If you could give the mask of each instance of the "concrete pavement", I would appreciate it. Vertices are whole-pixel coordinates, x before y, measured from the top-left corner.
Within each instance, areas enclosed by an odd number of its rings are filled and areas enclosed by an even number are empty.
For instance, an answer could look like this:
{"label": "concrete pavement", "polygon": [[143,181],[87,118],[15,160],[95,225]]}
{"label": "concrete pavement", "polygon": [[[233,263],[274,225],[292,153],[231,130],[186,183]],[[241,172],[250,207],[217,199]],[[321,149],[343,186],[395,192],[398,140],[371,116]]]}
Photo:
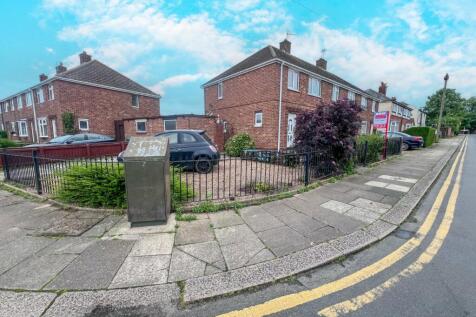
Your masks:
{"label": "concrete pavement", "polygon": [[[458,139],[446,140],[431,149],[407,152],[403,156],[362,173],[291,198],[241,209],[201,215],[196,222],[176,222],[172,218],[167,225],[151,227],[130,228],[123,217],[87,212],[68,212],[44,204],[32,203],[6,192],[0,192],[0,212],[2,231],[0,235],[0,288],[7,290],[35,290],[46,291],[67,290],[71,291],[57,297],[46,315],[73,314],[76,308],[80,315],[102,305],[117,305],[116,297],[124,298],[123,307],[151,306],[158,295],[167,292],[168,304],[178,301],[179,286],[183,287],[182,292],[183,299],[188,302],[223,294],[266,283],[307,270],[359,249],[382,238],[398,227],[421,198],[458,145]],[[25,300],[29,295],[43,310],[51,303],[51,293],[5,292],[5,305],[0,307],[0,312],[8,311],[12,302]],[[73,290],[92,290],[77,293]]]}

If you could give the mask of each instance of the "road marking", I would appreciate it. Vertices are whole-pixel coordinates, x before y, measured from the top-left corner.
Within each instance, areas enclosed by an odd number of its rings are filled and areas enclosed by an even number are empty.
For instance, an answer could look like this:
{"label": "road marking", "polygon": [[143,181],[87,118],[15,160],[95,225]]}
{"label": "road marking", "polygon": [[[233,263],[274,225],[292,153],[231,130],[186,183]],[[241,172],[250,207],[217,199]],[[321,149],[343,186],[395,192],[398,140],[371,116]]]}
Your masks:
{"label": "road marking", "polygon": [[419,256],[417,260],[400,272],[376,287],[360,295],[353,298],[325,308],[319,311],[317,315],[328,317],[336,317],[356,311],[373,302],[387,291],[398,283],[404,278],[414,275],[423,270],[424,266],[431,262],[439,251],[450,229],[454,216],[456,204],[460,189],[460,185],[463,165],[466,152],[466,147],[465,147],[459,167],[456,179],[448,201],[444,217],[433,239],[427,249]]}
{"label": "road marking", "polygon": [[452,165],[448,175],[439,191],[430,211],[414,237],[413,237],[397,249],[383,258],[376,262],[355,272],[337,280],[313,289],[283,296],[264,302],[264,303],[220,315],[221,317],[242,316],[265,316],[292,308],[337,292],[357,284],[377,274],[390,267],[420,245],[432,227],[452,180],[457,165],[462,153],[463,147],[461,147],[455,160]]}

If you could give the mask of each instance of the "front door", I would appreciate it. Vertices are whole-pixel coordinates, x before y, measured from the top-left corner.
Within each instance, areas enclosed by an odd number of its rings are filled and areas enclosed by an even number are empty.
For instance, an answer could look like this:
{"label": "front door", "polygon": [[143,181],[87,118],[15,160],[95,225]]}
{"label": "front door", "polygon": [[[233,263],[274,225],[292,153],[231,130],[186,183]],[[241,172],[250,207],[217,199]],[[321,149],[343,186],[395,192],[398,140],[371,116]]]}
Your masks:
{"label": "front door", "polygon": [[287,134],[287,147],[293,147],[294,145],[294,133],[296,121],[296,114],[292,113],[289,113],[288,115]]}
{"label": "front door", "polygon": [[124,124],[123,120],[117,120],[114,122],[115,128],[115,141],[124,141],[125,139],[125,135]]}

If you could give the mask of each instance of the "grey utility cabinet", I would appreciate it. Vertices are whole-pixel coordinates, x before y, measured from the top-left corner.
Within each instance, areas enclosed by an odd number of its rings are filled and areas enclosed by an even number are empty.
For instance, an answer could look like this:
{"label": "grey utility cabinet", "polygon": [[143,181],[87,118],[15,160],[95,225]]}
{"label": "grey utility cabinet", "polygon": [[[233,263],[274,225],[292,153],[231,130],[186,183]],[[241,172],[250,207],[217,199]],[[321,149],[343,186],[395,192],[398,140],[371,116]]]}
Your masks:
{"label": "grey utility cabinet", "polygon": [[132,226],[166,222],[170,212],[170,206],[169,151],[168,138],[162,137],[132,137],[123,155],[125,170],[125,176],[128,206],[128,219]]}

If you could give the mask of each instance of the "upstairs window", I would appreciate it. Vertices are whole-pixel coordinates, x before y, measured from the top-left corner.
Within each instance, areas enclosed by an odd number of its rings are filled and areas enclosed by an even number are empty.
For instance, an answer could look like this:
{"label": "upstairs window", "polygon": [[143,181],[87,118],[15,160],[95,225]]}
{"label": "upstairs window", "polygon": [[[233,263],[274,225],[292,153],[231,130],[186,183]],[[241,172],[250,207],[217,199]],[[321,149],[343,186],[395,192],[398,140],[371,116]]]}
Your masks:
{"label": "upstairs window", "polygon": [[256,112],[255,111],[255,115],[254,126],[257,127],[262,127],[263,123],[263,113],[260,111]]}
{"label": "upstairs window", "polygon": [[351,91],[348,91],[348,99],[351,101],[355,101],[355,93]]}
{"label": "upstairs window", "polygon": [[22,98],[21,94],[20,96],[17,96],[17,105],[18,109],[22,109],[23,107]]}
{"label": "upstairs window", "polygon": [[360,100],[361,100],[361,107],[363,110],[367,110],[368,105],[367,101],[367,97],[366,99],[363,95]]}
{"label": "upstairs window", "polygon": [[136,125],[136,132],[141,133],[145,133],[147,131],[147,127],[146,124],[147,120],[145,119],[140,119],[135,121]]}
{"label": "upstairs window", "polygon": [[139,106],[139,96],[137,95],[132,95],[132,106],[138,108]]}
{"label": "upstairs window", "polygon": [[84,131],[89,131],[89,120],[87,119],[80,119],[82,118],[78,119],[78,122],[79,130]]}
{"label": "upstairs window", "polygon": [[309,81],[308,94],[314,96],[320,96],[320,82],[317,78],[311,77],[309,77]]}
{"label": "upstairs window", "polygon": [[289,68],[288,71],[288,89],[299,91],[299,72]]}
{"label": "upstairs window", "polygon": [[219,99],[223,99],[223,82],[219,82],[221,83],[218,83],[217,88],[217,98]]}
{"label": "upstairs window", "polygon": [[29,93],[26,93],[25,98],[26,96],[26,106],[28,107],[32,106],[32,96],[31,92],[27,92]]}
{"label": "upstairs window", "polygon": [[332,93],[331,100],[333,101],[337,101],[339,97],[339,87],[338,87],[334,85],[333,85],[332,89]]}
{"label": "upstairs window", "polygon": [[5,112],[8,112],[9,110],[9,108],[10,106],[8,101],[7,101],[4,103],[5,107]]}
{"label": "upstairs window", "polygon": [[49,84],[48,87],[48,100],[54,100],[54,89],[52,84]]}
{"label": "upstairs window", "polygon": [[176,119],[171,119],[173,120],[164,120],[164,130],[176,130]]}
{"label": "upstairs window", "polygon": [[375,100],[372,100],[372,112],[375,113],[377,109],[376,108],[376,104]]}
{"label": "upstairs window", "polygon": [[39,88],[37,89],[36,90],[37,101],[40,103],[43,103],[44,101],[44,95],[43,90],[42,88]]}
{"label": "upstairs window", "polygon": [[392,111],[393,113],[397,113],[398,111],[398,106],[396,104],[392,104]]}

